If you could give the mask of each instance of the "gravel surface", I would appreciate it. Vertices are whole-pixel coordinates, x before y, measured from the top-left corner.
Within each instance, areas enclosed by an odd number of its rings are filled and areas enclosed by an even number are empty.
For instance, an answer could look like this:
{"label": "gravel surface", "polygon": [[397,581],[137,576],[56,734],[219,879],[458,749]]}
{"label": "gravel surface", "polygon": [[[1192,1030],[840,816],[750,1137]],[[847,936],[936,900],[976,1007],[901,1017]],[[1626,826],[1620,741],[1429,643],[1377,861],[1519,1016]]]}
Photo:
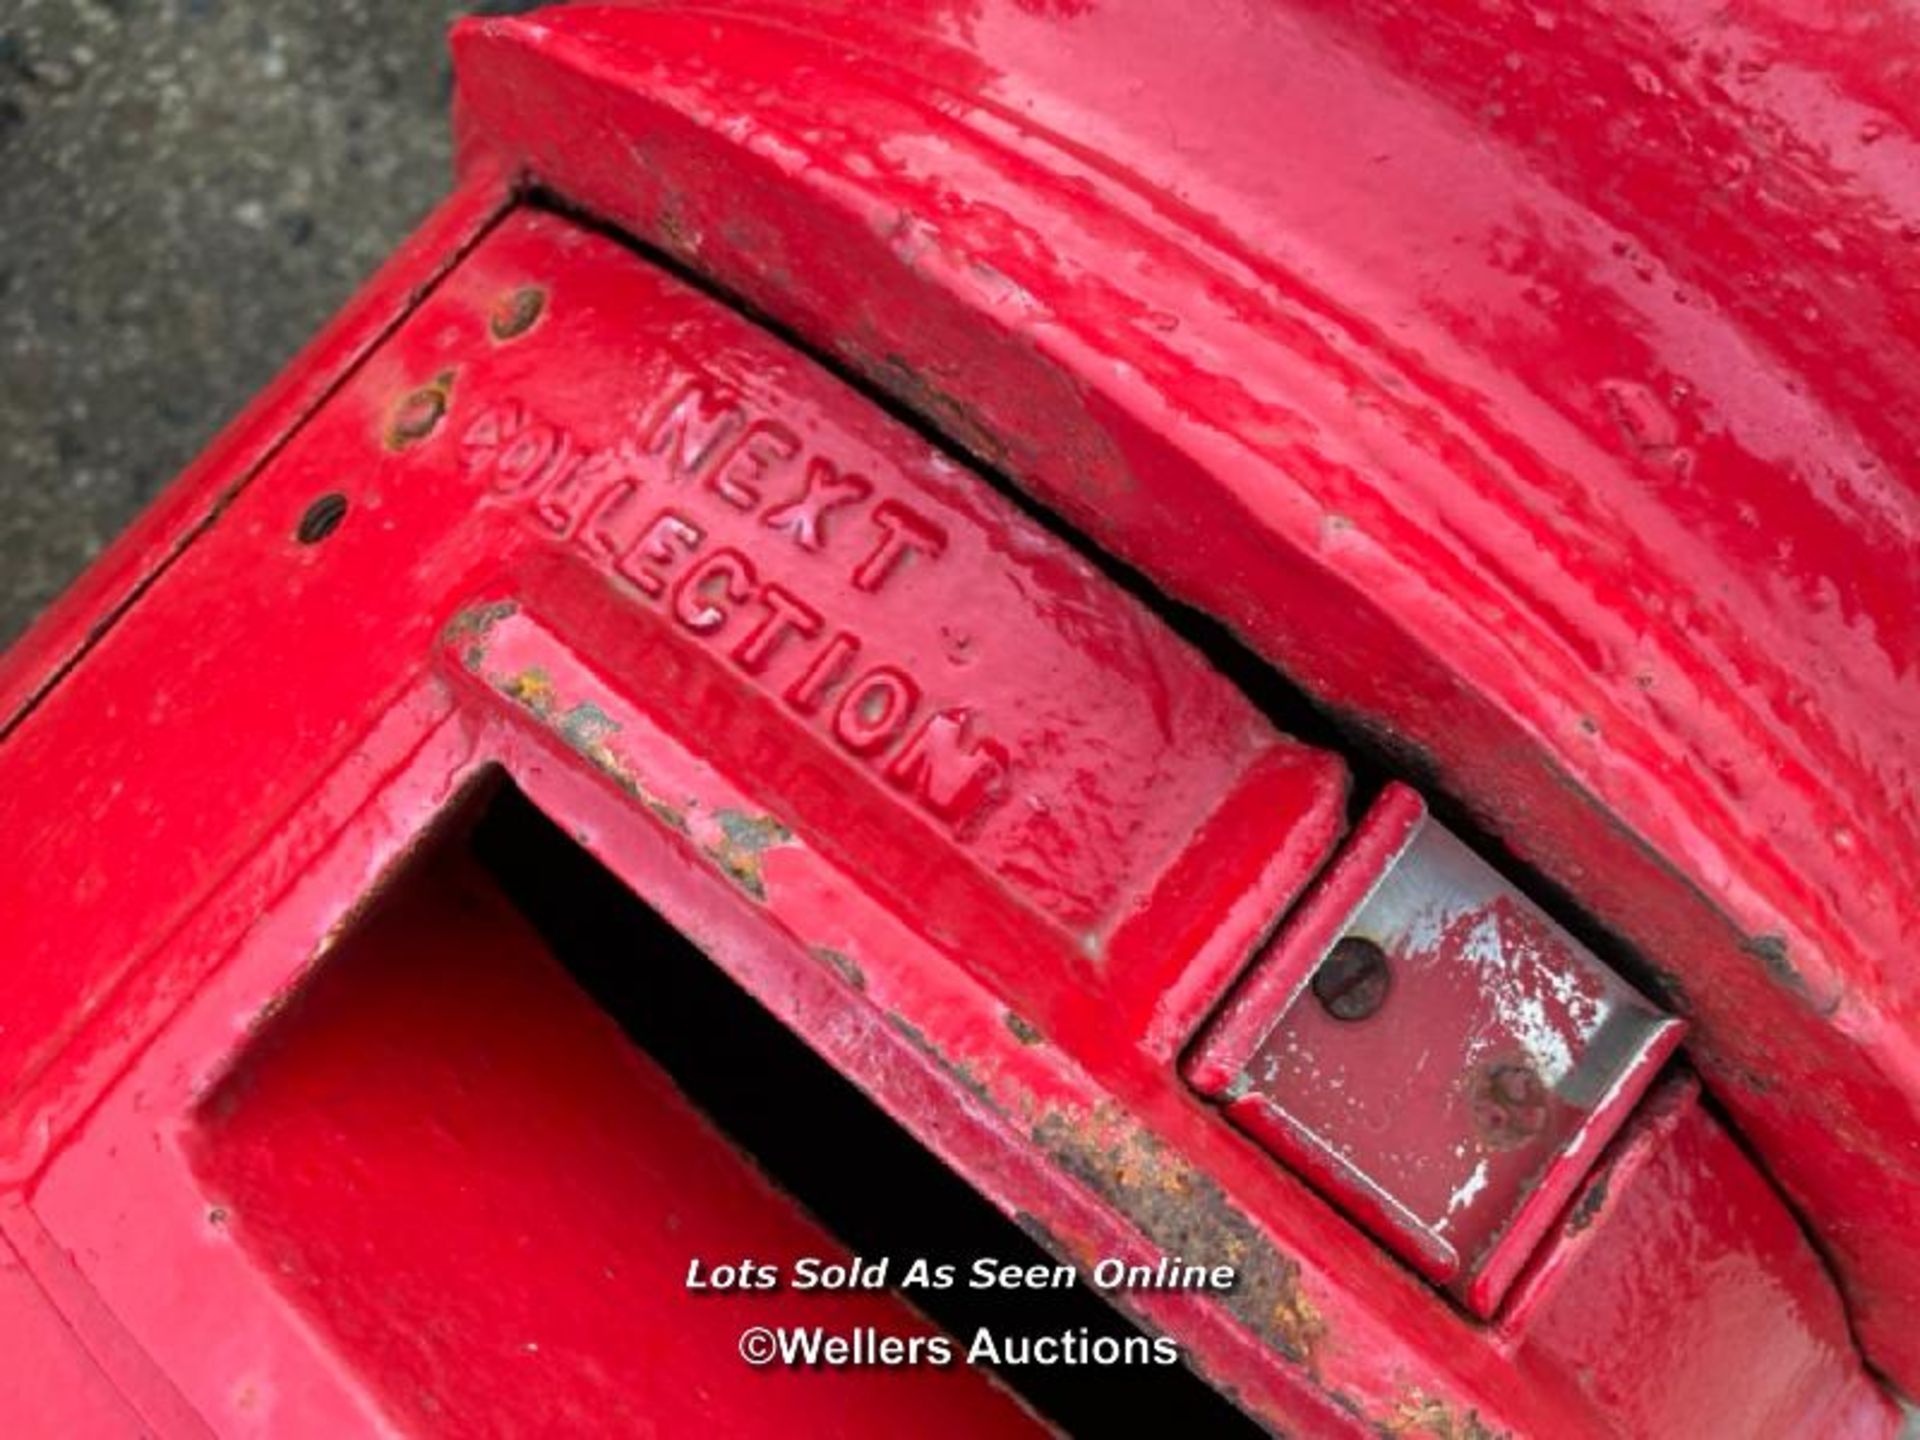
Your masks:
{"label": "gravel surface", "polygon": [[292,354],[449,186],[447,24],[464,10],[526,7],[412,0],[0,0],[0,647],[7,645]]}

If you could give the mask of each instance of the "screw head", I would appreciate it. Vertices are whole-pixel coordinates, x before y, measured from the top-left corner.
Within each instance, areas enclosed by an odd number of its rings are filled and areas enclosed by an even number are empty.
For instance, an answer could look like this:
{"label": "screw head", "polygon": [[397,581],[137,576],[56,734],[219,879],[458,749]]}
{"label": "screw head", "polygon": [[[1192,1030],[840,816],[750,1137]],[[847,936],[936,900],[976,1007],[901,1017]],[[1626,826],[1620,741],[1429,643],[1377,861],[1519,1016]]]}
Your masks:
{"label": "screw head", "polygon": [[1386,952],[1374,941],[1354,934],[1340,939],[1330,950],[1313,976],[1310,985],[1317,1000],[1332,1018],[1345,1022],[1366,1020],[1379,1010],[1391,985],[1391,970]]}
{"label": "screw head", "polygon": [[1473,1097],[1473,1112],[1478,1129],[1489,1144],[1499,1149],[1511,1148],[1530,1140],[1544,1128],[1548,1117],[1549,1097],[1546,1085],[1531,1063],[1509,1060],[1494,1063],[1481,1072]]}

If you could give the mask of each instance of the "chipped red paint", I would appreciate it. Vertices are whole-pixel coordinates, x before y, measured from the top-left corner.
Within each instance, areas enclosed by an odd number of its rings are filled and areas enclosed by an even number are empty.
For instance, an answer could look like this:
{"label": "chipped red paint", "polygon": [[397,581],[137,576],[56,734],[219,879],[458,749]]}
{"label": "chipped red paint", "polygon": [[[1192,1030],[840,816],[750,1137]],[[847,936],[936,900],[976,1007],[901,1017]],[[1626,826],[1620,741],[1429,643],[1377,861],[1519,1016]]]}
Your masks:
{"label": "chipped red paint", "polygon": [[[72,1393],[0,1388],[0,1405],[84,1432],[313,1434],[609,1413],[785,1434],[801,1412],[855,1434],[1031,1426],[974,1374],[745,1374],[717,1319],[672,1360],[681,1390],[633,1370],[637,1339],[685,1324],[651,1217],[682,1203],[716,1243],[826,1243],[668,1095],[461,856],[461,817],[507,780],[900,1122],[1063,1256],[1235,1264],[1235,1294],[1139,1293],[1131,1307],[1250,1413],[1291,1434],[1891,1433],[1896,1412],[1864,1368],[1831,1276],[1768,1180],[1679,1074],[1629,1119],[1489,1323],[1456,1307],[1186,1085],[1181,1053],[1341,839],[1345,766],[1287,738],[1092,564],[857,390],[608,234],[528,201],[528,179],[742,293],[1182,594],[1206,602],[1333,703],[1426,747],[1451,788],[1676,979],[1709,1079],[1842,1261],[1869,1243],[1888,1255],[1851,1316],[1897,1368],[1875,1297],[1902,1293],[1896,1065],[1906,1043],[1884,986],[1819,1013],[1893,912],[1899,817],[1861,772],[1899,775],[1898,697],[1868,690],[1838,711],[1754,710],[1804,647],[1827,647],[1793,692],[1828,701],[1873,647],[1782,590],[1731,684],[1708,608],[1775,582],[1750,551],[1723,550],[1714,469],[1755,435],[1746,419],[1702,436],[1615,376],[1580,391],[1635,292],[1552,280],[1594,334],[1561,355],[1467,253],[1453,325],[1423,311],[1439,232],[1539,203],[1581,255],[1600,222],[1514,167],[1456,166],[1466,120],[1394,72],[1373,19],[1207,18],[1162,37],[1151,6],[738,16],[581,8],[464,30],[462,187],[344,314],[1,665],[0,834],[27,837],[0,877],[0,1338]],[[1848,555],[1849,602],[1870,616],[1907,578],[1866,572],[1893,532],[1860,526],[1794,564]],[[1763,520],[1817,519],[1784,439],[1752,500]],[[1845,865],[1809,857],[1779,826],[1835,811],[1859,843]],[[1361,139],[1347,96],[1407,146],[1398,163],[1343,172]],[[1792,751],[1776,806],[1731,809],[1727,787]],[[1517,403],[1515,387],[1563,383],[1587,416]],[[1656,684],[1614,682],[1630,621]],[[349,501],[330,534],[297,538],[316,499]],[[544,1360],[507,1342],[530,1323],[565,1341]],[[1504,331],[1502,363],[1476,360],[1470,325]],[[1644,445],[1623,463],[1600,446],[1624,424]],[[1719,780],[1701,758],[1742,735]]]}

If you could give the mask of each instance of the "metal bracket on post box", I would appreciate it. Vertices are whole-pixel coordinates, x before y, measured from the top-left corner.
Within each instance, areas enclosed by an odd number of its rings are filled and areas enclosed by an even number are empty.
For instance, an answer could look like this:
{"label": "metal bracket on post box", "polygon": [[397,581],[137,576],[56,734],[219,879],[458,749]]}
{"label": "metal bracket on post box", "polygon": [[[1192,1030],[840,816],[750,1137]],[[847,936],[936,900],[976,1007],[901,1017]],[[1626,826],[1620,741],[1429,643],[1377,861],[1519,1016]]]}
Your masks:
{"label": "metal bracket on post box", "polygon": [[1373,1229],[1386,1244],[1480,1315],[1491,1315],[1533,1249],[1680,1038],[1682,1024],[1662,1014],[1431,817],[1417,792],[1393,784],[1373,807],[1340,857],[1249,975],[1189,1061],[1188,1076],[1202,1092],[1223,1102],[1231,1118]]}

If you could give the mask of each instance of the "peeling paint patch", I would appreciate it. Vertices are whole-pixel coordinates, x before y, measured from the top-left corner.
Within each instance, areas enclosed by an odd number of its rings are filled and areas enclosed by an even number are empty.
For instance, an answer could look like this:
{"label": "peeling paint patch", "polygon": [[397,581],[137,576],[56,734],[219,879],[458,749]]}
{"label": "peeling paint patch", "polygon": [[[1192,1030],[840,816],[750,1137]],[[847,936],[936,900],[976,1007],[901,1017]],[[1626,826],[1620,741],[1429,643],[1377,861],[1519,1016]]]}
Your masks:
{"label": "peeling paint patch", "polygon": [[506,678],[500,685],[502,693],[543,719],[551,715],[555,702],[555,687],[549,674],[541,667],[533,666]]}
{"label": "peeling paint patch", "polygon": [[[609,741],[621,733],[622,725],[597,704],[583,699],[561,710],[561,699],[551,674],[540,665],[530,665],[510,675],[492,681],[493,687],[546,725],[572,749],[613,780],[663,824],[682,835],[693,837],[692,812],[699,808],[694,800],[681,807],[649,792]],[[767,851],[793,842],[791,829],[773,816],[724,807],[712,813],[711,824],[717,834],[700,846],[701,851],[733,884],[759,902],[766,899],[762,857]],[[487,615],[476,612],[459,620],[462,637],[474,640],[466,651],[466,663],[477,672],[485,668],[486,653],[476,637],[510,608]]]}
{"label": "peeling paint patch", "polygon": [[1040,1043],[1043,1037],[1040,1031],[1022,1016],[1008,1009],[1003,1016],[1006,1027],[1023,1045],[1032,1045]]}
{"label": "peeling paint patch", "polygon": [[[1045,1251],[1068,1263],[1075,1264],[1084,1271],[1091,1270],[1103,1257],[1090,1248],[1070,1245],[1046,1225],[1040,1218],[1025,1210],[1015,1211],[1012,1217],[1017,1227]],[[1124,1302],[1124,1296],[1113,1296],[1116,1303]]]}
{"label": "peeling paint patch", "polygon": [[1569,1215],[1566,1230],[1568,1235],[1577,1235],[1591,1226],[1604,1209],[1608,1197],[1611,1175],[1610,1168],[1596,1176],[1574,1206]]}
{"label": "peeling paint patch", "polygon": [[1427,1440],[1505,1440],[1507,1432],[1493,1430],[1484,1423],[1475,1410],[1469,1409],[1463,1417],[1440,1400],[1415,1391],[1396,1407],[1393,1418],[1386,1425],[1386,1433],[1395,1436],[1423,1437]]}
{"label": "peeling paint patch", "polygon": [[734,883],[758,901],[766,898],[761,857],[766,850],[791,842],[791,830],[772,816],[748,814],[737,810],[721,809],[714,817],[721,833],[720,840],[704,847],[704,851]]}
{"label": "peeling paint patch", "polygon": [[1050,1112],[1035,1126],[1031,1138],[1062,1168],[1128,1216],[1154,1244],[1195,1264],[1232,1266],[1239,1280],[1222,1301],[1252,1331],[1289,1358],[1309,1366],[1328,1328],[1322,1315],[1300,1288],[1298,1262],[1280,1252],[1230,1203],[1213,1181],[1170,1152],[1155,1138],[1104,1107],[1089,1117]]}
{"label": "peeling paint patch", "polygon": [[465,607],[446,624],[441,635],[441,643],[459,653],[462,663],[471,671],[477,674],[483,669],[487,658],[486,643],[494,627],[517,612],[518,606],[510,600]]}
{"label": "peeling paint patch", "polygon": [[716,813],[716,820],[731,843],[741,849],[756,854],[774,846],[788,843],[792,837],[792,831],[777,819],[766,815],[751,815],[736,810],[722,809]]}
{"label": "peeling paint patch", "polygon": [[571,747],[584,752],[620,732],[621,726],[596,705],[590,702],[579,702],[561,716],[557,724],[558,731]]}
{"label": "peeling paint patch", "polygon": [[668,826],[684,835],[690,833],[689,823],[684,813],[667,802],[643,792],[639,796],[650,812]]}
{"label": "peeling paint patch", "polygon": [[814,947],[811,951],[813,957],[836,971],[856,989],[864,990],[867,982],[863,970],[850,956],[839,950],[828,947]]}
{"label": "peeling paint patch", "polygon": [[[685,811],[649,792],[608,742],[622,731],[622,725],[591,700],[578,702],[556,716],[559,701],[552,677],[541,666],[530,666],[494,683],[494,688],[549,726],[568,746],[617,783],[624,792],[642,803],[655,818],[684,836],[691,828]],[[507,604],[464,614],[454,622],[460,638],[482,637],[489,626],[515,611],[515,606]],[[482,669],[487,655],[477,641],[465,651],[464,662],[475,671]],[[784,834],[785,827],[769,821]]]}

